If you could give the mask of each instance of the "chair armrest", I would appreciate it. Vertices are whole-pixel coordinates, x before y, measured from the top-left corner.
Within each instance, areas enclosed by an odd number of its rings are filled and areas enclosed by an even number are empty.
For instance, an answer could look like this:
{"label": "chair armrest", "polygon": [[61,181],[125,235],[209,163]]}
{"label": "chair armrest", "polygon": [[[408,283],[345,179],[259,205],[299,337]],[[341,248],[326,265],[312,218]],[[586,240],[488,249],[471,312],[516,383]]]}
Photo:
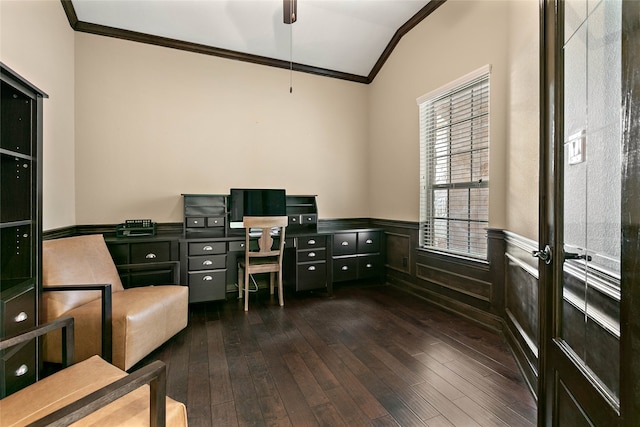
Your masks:
{"label": "chair armrest", "polygon": [[140,263],[130,264],[122,264],[116,266],[118,271],[127,270],[132,270],[141,271],[152,270],[164,267],[171,269],[173,279],[171,284],[180,285],[180,261],[163,261],[161,262]]}
{"label": "chair armrest", "polygon": [[81,419],[127,394],[139,388],[145,384],[149,384],[149,424],[153,427],[162,427],[166,426],[167,410],[166,404],[167,386],[167,380],[166,365],[157,359],[148,365],[64,407],[28,425],[31,426],[66,426]]}
{"label": "chair armrest", "polygon": [[74,318],[66,316],[54,320],[45,324],[33,327],[14,335],[0,339],[0,351],[30,341],[35,338],[42,336],[54,330],[61,329],[62,335],[62,361],[63,367],[68,367],[74,363]]}
{"label": "chair armrest", "polygon": [[74,285],[52,286],[43,287],[42,290],[46,292],[91,291],[100,290],[102,306],[101,314],[102,336],[101,340],[102,356],[107,362],[112,363],[112,301],[111,284],[72,284]]}
{"label": "chair armrest", "polygon": [[148,365],[54,412],[28,425],[31,426],[66,426],[90,414],[140,387],[145,384],[150,384],[150,426],[155,427],[164,427],[166,423],[166,365],[160,361],[154,361]]}

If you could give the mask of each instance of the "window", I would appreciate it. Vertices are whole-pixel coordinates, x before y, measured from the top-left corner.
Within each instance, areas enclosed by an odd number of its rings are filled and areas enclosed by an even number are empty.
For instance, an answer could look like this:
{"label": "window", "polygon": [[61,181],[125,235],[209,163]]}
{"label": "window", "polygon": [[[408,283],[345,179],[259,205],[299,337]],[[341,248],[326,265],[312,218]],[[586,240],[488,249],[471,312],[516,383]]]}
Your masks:
{"label": "window", "polygon": [[486,66],[418,99],[420,119],[420,243],[421,247],[486,259],[487,244],[486,231],[488,224],[489,176],[489,77],[490,67]]}

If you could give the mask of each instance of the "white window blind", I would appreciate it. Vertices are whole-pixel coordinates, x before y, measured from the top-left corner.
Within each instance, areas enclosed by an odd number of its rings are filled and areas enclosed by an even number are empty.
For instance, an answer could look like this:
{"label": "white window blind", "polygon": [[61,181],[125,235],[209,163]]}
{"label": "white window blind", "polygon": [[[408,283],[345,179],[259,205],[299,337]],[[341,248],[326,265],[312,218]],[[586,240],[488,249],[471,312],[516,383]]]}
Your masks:
{"label": "white window blind", "polygon": [[486,67],[456,81],[453,88],[451,84],[444,90],[439,90],[418,99],[420,119],[420,243],[422,247],[486,259],[487,244],[486,231],[488,224],[489,170],[489,69]]}

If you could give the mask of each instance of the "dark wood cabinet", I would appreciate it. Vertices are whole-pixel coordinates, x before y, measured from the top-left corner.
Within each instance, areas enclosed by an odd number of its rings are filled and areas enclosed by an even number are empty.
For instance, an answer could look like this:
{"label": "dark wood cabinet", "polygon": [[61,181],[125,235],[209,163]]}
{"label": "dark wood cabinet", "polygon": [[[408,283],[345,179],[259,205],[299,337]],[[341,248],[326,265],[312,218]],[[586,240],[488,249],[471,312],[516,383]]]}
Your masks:
{"label": "dark wood cabinet", "polygon": [[382,240],[384,235],[382,230],[374,230],[357,230],[346,232],[337,232],[332,235],[332,272],[333,282],[337,282],[353,280],[378,278],[382,282],[384,271],[384,258],[380,248],[383,248]]}
{"label": "dark wood cabinet", "polygon": [[[15,286],[3,291],[0,300],[0,312],[2,316],[0,334],[5,337],[20,333],[26,329],[36,326],[36,288],[29,282],[25,282],[23,286]],[[14,353],[1,354],[0,363],[0,387],[4,395],[8,395],[36,381],[37,368],[36,345],[35,340]]]}
{"label": "dark wood cabinet", "polygon": [[328,236],[321,234],[299,234],[295,233],[291,245],[286,245],[285,260],[284,258],[285,283],[297,291],[316,290],[322,290],[327,291],[328,286],[327,279],[327,244]]}
{"label": "dark wood cabinet", "polygon": [[227,238],[229,233],[228,226],[228,196],[224,195],[202,194],[183,194],[184,210],[184,236],[180,243],[180,255],[182,270],[182,282],[189,286],[189,303],[222,300],[226,298],[228,258],[227,254],[229,250]]}
{"label": "dark wood cabinet", "polygon": [[224,240],[202,239],[181,240],[182,281],[188,285],[190,290],[189,297],[189,303],[219,300],[225,299],[226,295],[228,242]]}
{"label": "dark wood cabinet", "polygon": [[186,238],[225,237],[227,232],[226,230],[227,206],[227,195],[183,194],[184,210],[184,234]]}
{"label": "dark wood cabinet", "polygon": [[288,218],[288,227],[302,226],[308,228],[312,228],[317,225],[318,215],[316,200],[316,196],[310,195],[288,195],[286,198],[286,211]]}
{"label": "dark wood cabinet", "polygon": [[158,235],[157,236],[123,237],[106,236],[105,240],[120,276],[124,288],[164,284],[176,284],[180,282],[179,247],[179,235]]}
{"label": "dark wood cabinet", "polygon": [[[41,292],[41,220],[42,168],[41,163],[43,98],[48,96],[0,62],[0,186],[0,333],[2,337],[19,333],[38,324],[39,297]],[[38,343],[34,340],[14,353],[0,352],[0,399],[34,382],[38,375]]]}
{"label": "dark wood cabinet", "polygon": [[[342,226],[342,221],[331,221],[332,225],[327,227],[319,227],[316,195],[286,195],[286,211],[288,218],[283,266],[284,284],[296,291],[318,291],[332,294],[332,283],[351,280],[384,278],[383,229],[362,226],[362,222],[347,221],[350,225],[346,230]],[[182,282],[190,286],[190,302],[205,302],[225,299],[228,292],[237,293],[237,262],[244,254],[244,229],[234,229],[229,226],[229,195],[183,194],[184,206],[184,232],[180,244],[180,255],[182,275]]]}

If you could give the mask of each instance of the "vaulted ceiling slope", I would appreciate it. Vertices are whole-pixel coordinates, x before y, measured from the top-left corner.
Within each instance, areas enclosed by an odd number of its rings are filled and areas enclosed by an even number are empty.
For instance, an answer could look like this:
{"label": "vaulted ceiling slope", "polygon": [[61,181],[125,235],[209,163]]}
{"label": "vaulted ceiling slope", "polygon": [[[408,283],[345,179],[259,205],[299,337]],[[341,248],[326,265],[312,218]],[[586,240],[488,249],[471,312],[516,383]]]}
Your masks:
{"label": "vaulted ceiling slope", "polygon": [[297,22],[290,25],[283,23],[283,0],[61,0],[70,24],[74,30],[271,66],[364,83],[371,83],[403,35],[434,11],[446,0],[297,0]]}

